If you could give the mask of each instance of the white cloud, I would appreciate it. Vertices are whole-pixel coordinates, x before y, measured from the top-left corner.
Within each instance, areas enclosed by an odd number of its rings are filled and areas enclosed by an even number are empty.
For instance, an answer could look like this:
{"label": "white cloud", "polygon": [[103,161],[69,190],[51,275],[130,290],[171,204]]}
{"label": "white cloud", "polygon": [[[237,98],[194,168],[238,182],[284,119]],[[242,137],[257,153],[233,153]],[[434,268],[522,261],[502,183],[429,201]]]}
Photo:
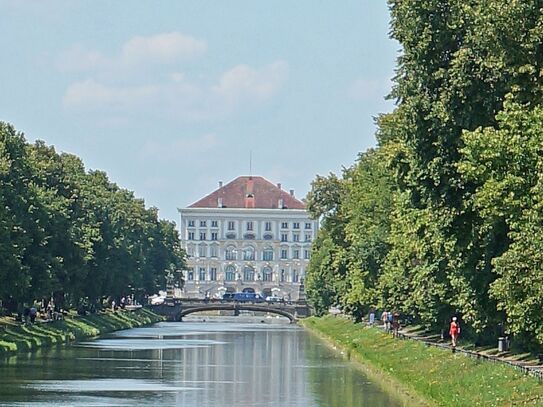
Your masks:
{"label": "white cloud", "polygon": [[277,61],[260,69],[255,69],[247,65],[238,65],[221,75],[219,82],[213,89],[218,95],[231,103],[235,104],[245,100],[256,101],[264,101],[270,98],[274,95],[287,79],[288,73],[288,64],[284,61]]}
{"label": "white cloud", "polygon": [[206,41],[177,32],[163,33],[148,37],[138,36],[133,37],[123,44],[118,54],[109,57],[99,52],[85,49],[80,46],[76,46],[60,55],[58,66],[63,71],[120,71],[128,69],[140,69],[145,66],[167,64],[171,64],[198,57],[206,53],[207,47]]}
{"label": "white cloud", "polygon": [[104,110],[127,111],[156,101],[159,95],[160,90],[157,86],[150,85],[127,87],[108,86],[91,79],[79,82],[76,82],[69,86],[64,95],[63,102],[65,106],[73,109],[96,110]]}
{"label": "white cloud", "polygon": [[106,114],[147,115],[188,120],[198,120],[224,117],[243,107],[251,107],[268,101],[281,89],[288,76],[288,64],[284,61],[277,61],[257,69],[247,65],[238,65],[228,70],[219,76],[215,84],[208,85],[189,81],[182,72],[169,73],[167,81],[144,84],[120,85],[98,80],[92,78],[72,83],[67,89],[63,98],[63,106],[69,110],[87,112],[98,112]]}
{"label": "white cloud", "polygon": [[126,63],[144,63],[149,60],[161,62],[174,62],[178,60],[188,59],[200,56],[205,53],[207,46],[206,42],[177,32],[173,32],[147,37],[136,36],[123,45],[120,59]]}

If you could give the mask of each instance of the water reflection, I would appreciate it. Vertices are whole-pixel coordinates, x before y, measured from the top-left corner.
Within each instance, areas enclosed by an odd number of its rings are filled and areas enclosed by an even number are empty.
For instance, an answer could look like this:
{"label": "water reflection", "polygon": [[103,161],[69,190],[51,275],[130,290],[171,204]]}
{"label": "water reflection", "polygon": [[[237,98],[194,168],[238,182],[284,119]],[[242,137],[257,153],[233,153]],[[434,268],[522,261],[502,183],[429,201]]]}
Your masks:
{"label": "water reflection", "polygon": [[383,392],[350,364],[331,351],[321,342],[294,325],[274,323],[248,323],[238,319],[225,318],[206,322],[161,323],[151,327],[126,330],[107,337],[37,354],[21,356],[0,364],[0,372],[3,382],[0,392],[0,405],[15,405],[36,406],[57,404],[79,406],[155,404],[187,406],[331,406],[352,407],[356,406],[391,407],[403,405]]}

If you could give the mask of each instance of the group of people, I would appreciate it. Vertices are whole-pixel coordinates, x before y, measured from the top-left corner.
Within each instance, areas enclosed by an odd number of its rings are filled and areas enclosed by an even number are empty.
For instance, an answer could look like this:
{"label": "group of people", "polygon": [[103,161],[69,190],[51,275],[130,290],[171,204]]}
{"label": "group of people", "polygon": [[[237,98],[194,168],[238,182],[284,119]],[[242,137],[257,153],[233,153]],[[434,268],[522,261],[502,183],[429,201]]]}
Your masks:
{"label": "group of people", "polygon": [[[397,337],[399,333],[400,323],[400,314],[397,312],[393,312],[384,310],[381,315],[381,321],[383,325],[383,329],[387,332],[392,332],[393,337]],[[459,322],[457,317],[455,315],[451,320],[449,327],[449,333],[451,340],[451,345],[454,351],[455,347],[456,348],[459,335],[461,331]],[[372,309],[369,314],[369,324],[372,325],[375,323],[375,311]]]}
{"label": "group of people", "polygon": [[37,306],[33,305],[24,307],[22,311],[22,316],[20,313],[21,320],[23,324],[31,325],[35,323],[38,316],[45,322],[48,322],[63,319],[64,314],[62,308],[57,311],[53,305],[52,301],[49,301],[46,306],[43,301],[42,304]]}
{"label": "group of people", "polygon": [[383,327],[386,332],[392,332],[393,337],[397,337],[399,333],[400,323],[400,314],[397,312],[393,312],[385,310],[381,315],[381,320],[383,323]]}
{"label": "group of people", "polygon": [[120,298],[120,302],[118,305],[114,298],[112,298],[110,302],[111,304],[111,309],[114,313],[119,307],[124,310],[126,306],[135,303],[134,299],[130,296],[126,297],[124,296]]}

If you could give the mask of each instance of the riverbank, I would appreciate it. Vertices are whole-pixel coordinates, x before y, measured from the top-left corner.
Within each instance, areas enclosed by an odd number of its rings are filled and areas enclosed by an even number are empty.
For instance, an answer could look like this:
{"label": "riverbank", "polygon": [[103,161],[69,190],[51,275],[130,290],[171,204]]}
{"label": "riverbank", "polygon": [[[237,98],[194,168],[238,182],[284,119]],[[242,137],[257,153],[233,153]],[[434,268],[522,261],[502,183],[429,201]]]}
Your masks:
{"label": "riverbank", "polygon": [[30,326],[26,326],[3,319],[0,323],[0,355],[23,351],[32,351],[43,347],[47,347],[96,336],[115,331],[147,325],[164,320],[163,317],[143,308],[133,311],[106,312],[84,316],[71,317],[58,321],[43,323],[37,323]]}
{"label": "riverbank", "polygon": [[397,381],[399,385],[424,398],[430,404],[441,406],[470,406],[501,407],[518,405],[527,406],[543,406],[543,385],[536,379],[521,373],[505,365],[494,364],[474,359],[442,349],[427,346],[414,340],[398,340],[376,328],[368,328],[344,318],[328,317],[318,318],[312,317],[300,322],[303,326],[323,336],[345,350],[349,356]]}

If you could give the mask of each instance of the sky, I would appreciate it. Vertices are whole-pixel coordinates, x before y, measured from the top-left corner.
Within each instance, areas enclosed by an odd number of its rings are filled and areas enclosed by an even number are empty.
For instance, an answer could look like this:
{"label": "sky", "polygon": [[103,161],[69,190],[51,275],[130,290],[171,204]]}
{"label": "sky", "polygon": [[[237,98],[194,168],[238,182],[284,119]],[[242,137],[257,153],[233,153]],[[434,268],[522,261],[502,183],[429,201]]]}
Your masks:
{"label": "sky", "polygon": [[393,110],[393,103],[384,99],[389,91],[400,46],[388,37],[390,19],[385,0],[343,0],[339,2],[311,0],[148,1],[0,0],[0,120],[11,123],[32,142],[40,138],[60,152],[70,152],[82,158],[88,169],[104,170],[115,184],[133,191],[150,206],[157,206],[161,217],[177,221],[177,208],[185,207],[216,189],[219,181],[227,182],[241,175],[260,175],[303,198],[316,174],[340,173],[342,168],[353,164],[359,153],[375,145],[375,115]]}

